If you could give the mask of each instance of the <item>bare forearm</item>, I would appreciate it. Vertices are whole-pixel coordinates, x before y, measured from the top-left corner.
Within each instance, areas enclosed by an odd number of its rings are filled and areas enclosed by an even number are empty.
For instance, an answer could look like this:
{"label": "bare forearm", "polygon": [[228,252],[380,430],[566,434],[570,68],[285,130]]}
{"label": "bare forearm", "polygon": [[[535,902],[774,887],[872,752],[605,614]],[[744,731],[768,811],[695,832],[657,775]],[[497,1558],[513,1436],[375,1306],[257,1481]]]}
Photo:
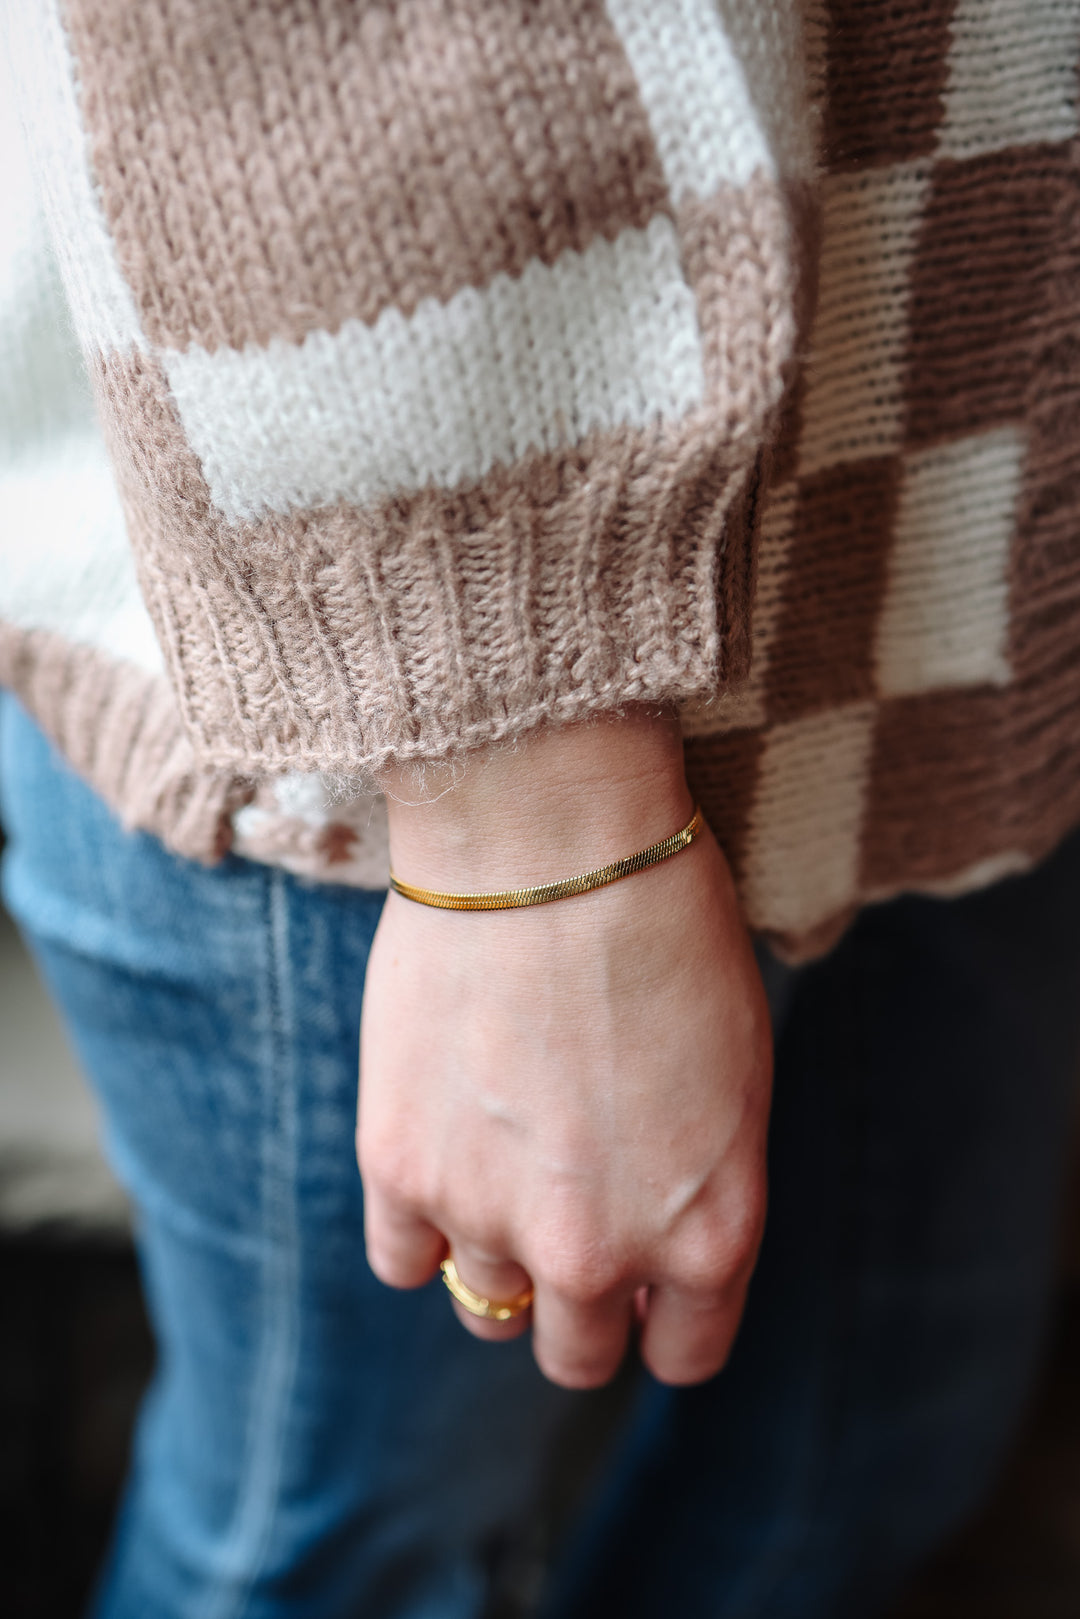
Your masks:
{"label": "bare forearm", "polygon": [[664,712],[636,708],[573,726],[539,729],[517,744],[474,753],[454,765],[392,771],[381,780],[388,802],[392,864],[397,875],[414,884],[442,889],[523,886],[553,879],[628,854],[686,823],[690,806],[677,721]]}

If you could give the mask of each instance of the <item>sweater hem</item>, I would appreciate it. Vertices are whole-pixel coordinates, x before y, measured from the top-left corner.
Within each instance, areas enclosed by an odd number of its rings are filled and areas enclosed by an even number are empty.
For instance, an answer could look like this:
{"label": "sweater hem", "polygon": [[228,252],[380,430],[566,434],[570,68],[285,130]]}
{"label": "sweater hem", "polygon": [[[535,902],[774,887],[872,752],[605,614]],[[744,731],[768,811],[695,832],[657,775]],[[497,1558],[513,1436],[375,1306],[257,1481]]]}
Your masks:
{"label": "sweater hem", "polygon": [[0,685],[12,692],[79,776],[108,804],[128,829],[150,832],[176,854],[210,865],[220,860],[232,845],[232,814],[252,796],[253,786],[231,770],[208,771],[198,763],[183,729],[168,681],[51,632],[19,629],[0,623]]}

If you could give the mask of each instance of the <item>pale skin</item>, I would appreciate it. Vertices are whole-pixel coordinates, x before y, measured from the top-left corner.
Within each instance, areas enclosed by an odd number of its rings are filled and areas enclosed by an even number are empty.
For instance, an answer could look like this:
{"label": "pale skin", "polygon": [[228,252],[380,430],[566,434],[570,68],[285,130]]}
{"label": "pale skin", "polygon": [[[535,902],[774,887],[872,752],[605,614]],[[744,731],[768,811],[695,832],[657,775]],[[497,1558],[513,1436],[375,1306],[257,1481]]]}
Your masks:
{"label": "pale skin", "polygon": [[[758,1248],[765,1208],[765,1146],[772,1054],[765,998],[726,862],[710,833],[680,855],[609,887],[532,909],[482,913],[441,912],[389,894],[370,955],[362,1026],[358,1156],[365,1187],[368,1258],[377,1276],[393,1287],[413,1288],[431,1280],[449,1246],[466,1285],[492,1299],[509,1299],[531,1282],[536,1295],[530,1312],[504,1325],[480,1320],[446,1298],[467,1331],[492,1340],[532,1330],[535,1358],[549,1379],[574,1389],[600,1386],[615,1374],[636,1329],[642,1358],[657,1378],[674,1385],[701,1382],[722,1367],[734,1339]],[[482,890],[544,882],[624,856],[686,825],[692,812],[677,728],[670,716],[634,710],[613,718],[534,733],[524,744],[469,756],[456,781],[400,770],[386,775],[393,869],[406,881],[439,889]]]}

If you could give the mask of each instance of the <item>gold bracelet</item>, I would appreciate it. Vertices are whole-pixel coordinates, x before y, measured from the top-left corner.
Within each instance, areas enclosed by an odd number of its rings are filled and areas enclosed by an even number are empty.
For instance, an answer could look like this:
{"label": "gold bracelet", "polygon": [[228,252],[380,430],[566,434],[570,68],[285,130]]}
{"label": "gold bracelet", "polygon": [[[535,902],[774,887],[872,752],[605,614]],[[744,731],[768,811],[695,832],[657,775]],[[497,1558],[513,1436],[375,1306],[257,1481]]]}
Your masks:
{"label": "gold bracelet", "polygon": [[485,893],[447,893],[434,891],[399,881],[391,871],[389,880],[390,887],[405,898],[433,907],[452,910],[494,910],[538,905],[600,888],[665,860],[689,846],[704,830],[705,823],[700,807],[696,806],[689,824],[678,832],[632,855],[576,876],[537,886]]}

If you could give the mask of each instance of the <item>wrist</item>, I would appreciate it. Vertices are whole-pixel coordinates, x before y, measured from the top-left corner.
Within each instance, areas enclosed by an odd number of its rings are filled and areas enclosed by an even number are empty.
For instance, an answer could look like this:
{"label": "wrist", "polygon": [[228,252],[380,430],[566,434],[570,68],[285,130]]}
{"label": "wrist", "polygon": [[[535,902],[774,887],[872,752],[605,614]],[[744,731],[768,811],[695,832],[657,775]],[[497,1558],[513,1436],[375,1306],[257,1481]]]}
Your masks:
{"label": "wrist", "polygon": [[517,744],[476,751],[453,765],[387,772],[381,782],[387,798],[392,868],[397,876],[418,885],[457,890],[521,886],[553,880],[626,855],[683,827],[693,810],[685,780],[680,733],[676,717],[635,708],[623,713],[565,727],[539,729]]}

